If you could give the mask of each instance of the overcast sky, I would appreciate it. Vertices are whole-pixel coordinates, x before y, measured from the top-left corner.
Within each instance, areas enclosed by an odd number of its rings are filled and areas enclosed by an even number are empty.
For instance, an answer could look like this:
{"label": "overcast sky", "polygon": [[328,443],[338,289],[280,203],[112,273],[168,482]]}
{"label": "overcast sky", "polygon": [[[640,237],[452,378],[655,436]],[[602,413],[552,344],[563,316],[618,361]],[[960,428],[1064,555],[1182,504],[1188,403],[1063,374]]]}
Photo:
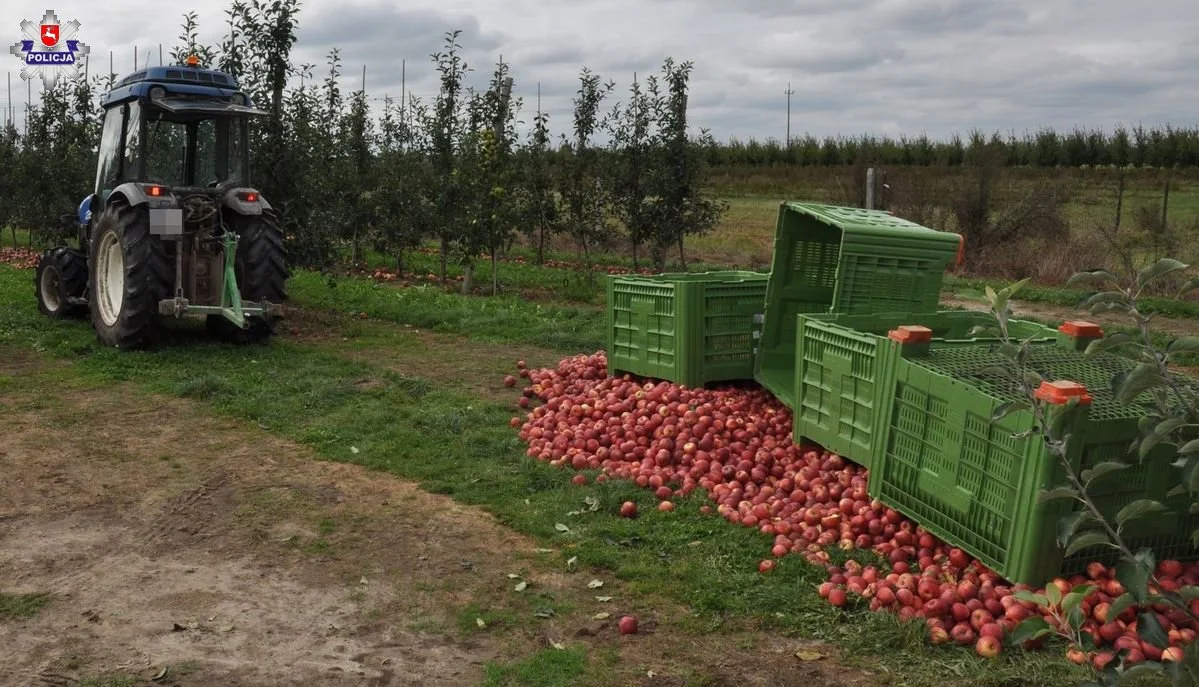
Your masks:
{"label": "overcast sky", "polygon": [[[1110,129],[1117,123],[1194,125],[1199,118],[1199,7],[1194,0],[795,0],[413,0],[397,4],[367,0],[308,0],[301,9],[294,61],[320,64],[333,46],[340,47],[349,87],[367,66],[367,88],[374,98],[401,92],[401,60],[407,59],[407,89],[430,101],[438,85],[429,55],[440,49],[444,32],[461,28],[464,56],[481,86],[500,56],[512,66],[516,95],[523,99],[522,120],[532,122],[538,81],[555,135],[571,128],[570,102],[584,64],[617,84],[610,99],[623,98],[634,74],[659,73],[664,57],[694,61],[690,115],[693,125],[710,129],[716,138],[785,138],[788,82],[792,89],[791,119],[792,135],[926,134],[939,138],[974,128],[1021,132],[1045,126],[1067,129],[1077,125]],[[176,43],[183,11],[197,10],[204,42],[219,42],[226,3],[152,3],[111,0],[54,4],[60,21],[80,20],[79,39],[91,46],[92,69],[106,68],[111,49],[119,74],[132,70],[134,45],[155,64],[161,42],[165,53]],[[20,39],[20,20],[39,21],[45,7],[23,1],[5,5],[11,43]],[[8,55],[18,111],[26,101],[17,58]]]}

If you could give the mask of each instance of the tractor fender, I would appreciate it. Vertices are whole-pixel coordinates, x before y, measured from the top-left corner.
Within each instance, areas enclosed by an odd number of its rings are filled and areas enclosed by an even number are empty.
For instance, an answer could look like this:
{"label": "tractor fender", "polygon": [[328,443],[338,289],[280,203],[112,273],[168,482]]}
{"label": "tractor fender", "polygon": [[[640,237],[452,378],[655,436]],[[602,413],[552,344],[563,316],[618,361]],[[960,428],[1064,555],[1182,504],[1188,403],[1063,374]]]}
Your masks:
{"label": "tractor fender", "polygon": [[[241,187],[227,190],[222,197],[222,205],[234,212],[241,215],[261,215],[265,211],[270,210],[271,206],[256,189]],[[246,200],[247,196],[252,197],[254,200]]]}
{"label": "tractor fender", "polygon": [[80,204],[77,211],[78,223],[81,228],[87,226],[91,219],[92,214],[91,207],[94,196],[89,194]]}
{"label": "tractor fender", "polygon": [[128,182],[118,186],[112,191],[107,200],[106,205],[111,203],[115,198],[122,198],[132,207],[146,205],[152,209],[179,208],[178,201],[168,193],[161,196],[155,197],[148,195],[144,187],[152,186],[152,184],[145,184],[134,182]]}

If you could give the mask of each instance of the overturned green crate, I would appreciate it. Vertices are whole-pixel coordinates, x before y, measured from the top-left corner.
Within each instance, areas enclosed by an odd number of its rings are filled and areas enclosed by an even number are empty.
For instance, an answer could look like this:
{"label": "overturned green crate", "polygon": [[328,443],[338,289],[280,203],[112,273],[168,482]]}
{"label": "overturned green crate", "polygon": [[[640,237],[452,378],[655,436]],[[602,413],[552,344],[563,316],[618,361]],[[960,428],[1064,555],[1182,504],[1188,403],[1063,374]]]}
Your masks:
{"label": "overturned green crate", "polygon": [[713,381],[752,380],[755,338],[762,315],[768,274],[744,271],[718,271],[702,273],[682,273],[647,276],[609,276],[607,284],[607,352],[609,373],[615,375],[626,373],[670,381],[691,387],[699,387]]}
{"label": "overturned green crate", "polygon": [[864,314],[894,312],[930,312],[936,310],[945,271],[958,258],[962,239],[956,234],[933,230],[880,211],[807,203],[783,202],[778,213],[771,277],[767,288],[764,324],[753,377],[787,406],[794,408],[795,328],[797,315],[805,313]]}
{"label": "overturned green crate", "polygon": [[[993,421],[996,409],[1021,397],[995,368],[1002,362],[994,341],[936,340],[935,318],[908,315],[906,325],[934,324],[909,340],[899,330],[893,338],[879,329],[866,332],[824,322],[829,332],[840,326],[846,341],[872,336],[881,370],[891,365],[890,382],[876,377],[876,398],[882,399],[870,425],[871,462],[868,484],[869,494],[906,515],[943,540],[966,551],[1011,582],[1039,585],[1056,576],[1081,573],[1091,559],[1114,564],[1115,553],[1101,546],[1082,549],[1067,558],[1057,540],[1058,521],[1079,506],[1068,498],[1038,502],[1038,492],[1065,483],[1065,470],[1038,435],[1020,437],[1033,427],[1033,414],[1022,410]],[[1109,353],[1087,359],[1078,351],[1085,342],[1076,332],[1034,342],[1029,364],[1048,380],[1068,380],[1085,386],[1092,400],[1074,410],[1067,429],[1073,434],[1068,460],[1076,472],[1109,460],[1126,460],[1130,467],[1094,479],[1089,490],[1094,502],[1108,518],[1136,499],[1150,498],[1168,505],[1170,512],[1126,524],[1125,541],[1134,549],[1149,545],[1159,556],[1184,560],[1197,558],[1189,533],[1199,525],[1199,515],[1191,515],[1189,495],[1166,496],[1180,481],[1180,473],[1162,453],[1154,450],[1142,462],[1128,452],[1145,407],[1119,404],[1110,393],[1111,378],[1134,367],[1131,361]],[[804,318],[805,330],[815,318]]]}
{"label": "overturned green crate", "polygon": [[[806,438],[865,467],[871,467],[874,452],[873,439],[878,415],[890,409],[897,356],[890,340],[878,335],[905,325],[917,324],[932,329],[931,338],[940,345],[971,345],[986,340],[971,336],[973,327],[990,325],[993,321],[989,314],[969,311],[946,311],[918,315],[890,313],[863,315],[799,315],[796,328],[796,362],[793,386],[796,390],[793,411],[794,438],[798,442]],[[1040,341],[1055,342],[1059,333],[1034,322],[1012,321],[1010,331],[1015,338],[1033,337]]]}

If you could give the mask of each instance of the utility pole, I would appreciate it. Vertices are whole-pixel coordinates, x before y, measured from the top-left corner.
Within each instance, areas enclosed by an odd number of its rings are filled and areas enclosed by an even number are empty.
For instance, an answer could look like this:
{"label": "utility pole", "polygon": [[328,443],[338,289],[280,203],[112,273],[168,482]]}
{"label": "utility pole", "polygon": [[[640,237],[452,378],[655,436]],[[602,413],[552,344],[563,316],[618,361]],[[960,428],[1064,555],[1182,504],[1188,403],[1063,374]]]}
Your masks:
{"label": "utility pole", "polygon": [[787,108],[786,131],[786,146],[789,150],[791,146],[791,97],[794,93],[789,82],[785,93],[787,97]]}

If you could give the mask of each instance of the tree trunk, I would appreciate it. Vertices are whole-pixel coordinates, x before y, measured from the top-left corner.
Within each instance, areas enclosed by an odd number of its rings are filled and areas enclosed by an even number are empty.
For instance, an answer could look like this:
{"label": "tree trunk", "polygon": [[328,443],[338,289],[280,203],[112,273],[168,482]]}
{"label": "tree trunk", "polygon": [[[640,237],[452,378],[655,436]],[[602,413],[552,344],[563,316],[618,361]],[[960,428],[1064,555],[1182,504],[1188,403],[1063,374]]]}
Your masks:
{"label": "tree trunk", "polygon": [[403,253],[402,249],[398,250],[395,257],[397,277],[402,278],[404,271],[404,264]]}
{"label": "tree trunk", "polygon": [[684,235],[681,231],[678,236],[678,245],[681,267],[682,271],[687,272],[687,266],[684,249]]}
{"label": "tree trunk", "polygon": [[471,292],[473,272],[473,264],[467,264],[464,269],[464,277],[462,285],[462,294],[467,295]]}
{"label": "tree trunk", "polygon": [[1118,179],[1115,219],[1113,227],[1113,234],[1118,233],[1121,226],[1123,205],[1125,188],[1125,171],[1121,169]]}
{"label": "tree trunk", "polygon": [[448,240],[443,236],[440,241],[440,269],[439,278],[441,286],[444,287],[447,285],[447,267],[448,245]]}
{"label": "tree trunk", "polygon": [[492,287],[492,296],[498,295],[498,278],[497,265],[496,250],[493,248],[491,252]]}
{"label": "tree trunk", "polygon": [[638,253],[638,242],[635,240],[631,240],[632,258],[634,272],[639,269]]}
{"label": "tree trunk", "polygon": [[546,237],[545,225],[543,224],[538,228],[539,235],[537,247],[537,263],[540,267],[544,262],[544,252]]}

